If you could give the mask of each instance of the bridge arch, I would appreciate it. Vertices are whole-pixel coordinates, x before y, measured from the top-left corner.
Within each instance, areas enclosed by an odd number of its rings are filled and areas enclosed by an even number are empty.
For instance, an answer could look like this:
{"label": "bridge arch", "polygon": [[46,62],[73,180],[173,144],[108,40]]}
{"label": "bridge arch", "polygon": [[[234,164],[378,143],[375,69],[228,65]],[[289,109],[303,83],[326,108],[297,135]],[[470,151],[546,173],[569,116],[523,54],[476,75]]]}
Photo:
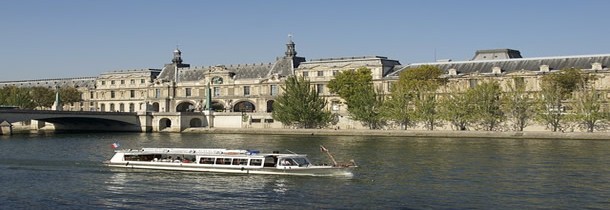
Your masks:
{"label": "bridge arch", "polygon": [[172,124],[171,120],[167,118],[162,118],[161,120],[160,118],[159,125],[159,131],[164,130],[162,129],[170,128]]}
{"label": "bridge arch", "polygon": [[234,105],[233,110],[235,112],[254,112],[255,110],[255,106],[252,102],[248,101],[242,101],[238,102]]}
{"label": "bridge arch", "polygon": [[182,101],[184,102],[180,102],[176,107],[176,112],[193,112],[195,111],[195,107],[194,103],[193,103],[189,101]]}

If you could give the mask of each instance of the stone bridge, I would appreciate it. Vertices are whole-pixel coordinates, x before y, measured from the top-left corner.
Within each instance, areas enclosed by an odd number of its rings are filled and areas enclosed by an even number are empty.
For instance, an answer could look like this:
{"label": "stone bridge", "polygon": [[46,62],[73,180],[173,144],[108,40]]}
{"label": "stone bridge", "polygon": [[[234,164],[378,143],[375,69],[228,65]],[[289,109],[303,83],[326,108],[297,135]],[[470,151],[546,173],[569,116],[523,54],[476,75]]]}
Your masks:
{"label": "stone bridge", "polygon": [[47,129],[57,131],[121,131],[144,132],[179,132],[187,128],[200,127],[210,127],[208,118],[205,113],[185,112],[172,112],[162,113],[140,112],[136,113],[130,112],[101,112],[79,111],[61,111],[39,110],[23,110],[14,109],[10,110],[0,110],[0,135],[5,134],[12,134],[12,123],[19,122],[31,122],[30,127],[33,130],[43,130]]}

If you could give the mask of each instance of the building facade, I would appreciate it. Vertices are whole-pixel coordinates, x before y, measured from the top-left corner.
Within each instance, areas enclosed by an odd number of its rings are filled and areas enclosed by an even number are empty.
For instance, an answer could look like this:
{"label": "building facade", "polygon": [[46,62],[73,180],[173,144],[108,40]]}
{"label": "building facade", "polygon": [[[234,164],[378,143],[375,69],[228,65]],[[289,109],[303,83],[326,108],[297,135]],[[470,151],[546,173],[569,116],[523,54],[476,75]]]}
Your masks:
{"label": "building facade", "polygon": [[83,102],[76,104],[64,104],[64,110],[85,111],[136,112],[201,112],[205,110],[212,110],[218,113],[238,113],[244,116],[244,123],[241,127],[283,127],[278,122],[274,122],[271,116],[275,97],[283,92],[281,86],[287,76],[296,75],[309,79],[316,90],[329,101],[329,109],[340,117],[339,125],[345,128],[363,128],[358,122],[350,121],[345,106],[339,97],[329,92],[327,84],[338,72],[365,67],[371,69],[375,87],[389,93],[393,82],[397,81],[400,73],[409,69],[424,65],[436,66],[444,71],[449,83],[443,91],[465,90],[474,87],[481,81],[494,80],[504,84],[517,78],[525,83],[528,91],[540,91],[540,78],[545,74],[567,68],[577,68],[596,75],[595,87],[610,99],[610,72],[608,68],[610,61],[610,54],[527,58],[523,58],[519,51],[510,49],[478,50],[470,61],[456,61],[446,60],[435,62],[402,65],[399,61],[380,56],[364,56],[315,59],[307,61],[304,57],[298,57],[294,42],[289,40],[284,54],[273,62],[250,64],[222,65],[202,67],[194,67],[182,61],[182,52],[178,49],[174,50],[172,60],[161,69],[122,70],[103,73],[96,77],[15,81],[0,82],[0,87],[13,85],[20,87],[40,86],[49,87],[67,86],[76,87],[82,94]]}

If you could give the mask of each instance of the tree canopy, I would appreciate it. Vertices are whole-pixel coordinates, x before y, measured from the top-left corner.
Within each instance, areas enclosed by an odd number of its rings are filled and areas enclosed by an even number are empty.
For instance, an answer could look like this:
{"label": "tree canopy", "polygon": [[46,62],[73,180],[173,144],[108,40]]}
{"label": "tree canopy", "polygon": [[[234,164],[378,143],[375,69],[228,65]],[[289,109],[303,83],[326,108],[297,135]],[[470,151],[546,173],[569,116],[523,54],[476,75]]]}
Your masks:
{"label": "tree canopy", "polygon": [[371,70],[365,67],[362,67],[355,70],[346,70],[338,73],[335,78],[329,81],[328,87],[331,92],[337,94],[346,101],[347,107],[351,118],[360,122],[372,129],[380,128],[384,123],[381,113],[383,98],[373,86]]}
{"label": "tree canopy", "polygon": [[326,109],[327,101],[318,95],[317,92],[312,89],[310,82],[302,77],[290,76],[282,87],[283,93],[277,97],[273,105],[273,110],[272,114],[273,118],[281,122],[285,125],[292,126],[299,128],[317,128],[326,126],[330,122],[331,118],[330,111]]}

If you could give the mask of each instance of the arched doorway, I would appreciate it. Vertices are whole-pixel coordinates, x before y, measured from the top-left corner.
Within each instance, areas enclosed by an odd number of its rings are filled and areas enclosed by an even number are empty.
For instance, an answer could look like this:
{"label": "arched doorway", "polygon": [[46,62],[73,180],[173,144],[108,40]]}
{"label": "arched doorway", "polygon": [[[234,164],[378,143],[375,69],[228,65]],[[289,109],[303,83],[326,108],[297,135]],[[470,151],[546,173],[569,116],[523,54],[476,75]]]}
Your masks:
{"label": "arched doorway", "polygon": [[273,108],[274,100],[268,100],[266,106],[267,104],[267,108],[266,112],[271,113],[269,112],[273,112]]}
{"label": "arched doorway", "polygon": [[152,111],[155,112],[159,112],[160,108],[159,110],[159,104],[158,102],[154,102],[152,105]]}
{"label": "arched doorway", "polygon": [[202,127],[202,120],[198,118],[193,118],[195,119],[191,119],[190,123],[190,127]]}
{"label": "arched doorway", "polygon": [[170,119],[166,118],[162,118],[159,122],[159,130],[163,130],[163,129],[171,127],[171,123],[172,124]]}
{"label": "arched doorway", "polygon": [[235,104],[235,106],[233,108],[234,112],[254,112],[255,110],[255,105],[248,101],[242,101]]}
{"label": "arched doorway", "polygon": [[119,110],[120,112],[124,112],[125,110],[125,105],[122,103],[120,103],[119,106]]}
{"label": "arched doorway", "polygon": [[129,106],[129,112],[135,112],[135,104],[134,103],[130,103]]}
{"label": "arched doorway", "polygon": [[110,110],[108,111],[114,112],[115,110],[115,104],[111,103],[110,106]]}
{"label": "arched doorway", "polygon": [[195,111],[195,107],[193,103],[189,102],[182,102],[176,106],[176,112],[193,112]]}
{"label": "arched doorway", "polygon": [[216,101],[212,101],[211,105],[211,109],[214,111],[219,112],[224,112],[225,108],[223,103]]}
{"label": "arched doorway", "polygon": [[100,111],[105,112],[106,111],[106,107],[105,104],[100,104]]}

